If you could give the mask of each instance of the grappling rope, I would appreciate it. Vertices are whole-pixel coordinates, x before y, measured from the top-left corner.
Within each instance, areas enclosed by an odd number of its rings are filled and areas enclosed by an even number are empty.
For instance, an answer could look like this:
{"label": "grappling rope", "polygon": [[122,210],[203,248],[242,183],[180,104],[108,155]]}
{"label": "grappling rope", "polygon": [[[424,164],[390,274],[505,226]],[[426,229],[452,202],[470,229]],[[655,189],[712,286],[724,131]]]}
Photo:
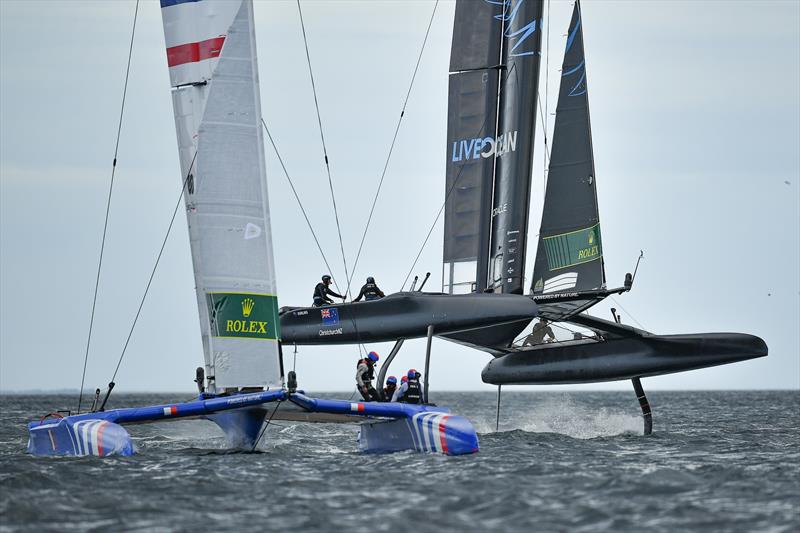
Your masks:
{"label": "grappling rope", "polygon": [[[300,2],[300,0],[297,0],[297,4],[300,20],[308,66],[311,82],[316,112],[318,120],[320,134],[323,150],[328,182],[334,210],[336,224],[340,247],[345,273],[345,279],[350,279],[345,255],[337,206],[333,187],[331,174],[326,146],[315,84],[304,22]],[[345,296],[349,296],[349,282],[345,294]]]}
{"label": "grappling rope", "polygon": [[90,322],[85,352],[77,412],[80,414],[81,410],[84,385],[94,321],[101,269],[104,253],[110,209],[120,138],[126,98],[134,40],[139,4],[139,0],[136,2],[130,41],[122,99],[115,145],[105,216],[103,232],[102,236],[92,305]]}
{"label": "grappling rope", "polygon": [[432,25],[439,1],[440,0],[436,0],[430,18],[416,63],[403,105],[401,110],[390,146],[376,192],[374,196],[372,204],[367,221],[353,266],[353,272],[351,276],[348,280],[348,292],[354,275],[360,257],[367,233],[371,223],[377,200],[379,196],[393,151],[404,115],[415,80]]}

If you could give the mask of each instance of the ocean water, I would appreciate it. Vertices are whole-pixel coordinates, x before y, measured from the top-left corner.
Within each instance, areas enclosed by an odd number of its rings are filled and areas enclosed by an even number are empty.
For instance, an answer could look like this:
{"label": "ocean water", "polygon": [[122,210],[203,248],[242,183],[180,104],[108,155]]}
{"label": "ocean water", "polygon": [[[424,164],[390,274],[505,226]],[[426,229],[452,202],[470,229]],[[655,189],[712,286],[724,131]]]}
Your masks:
{"label": "ocean water", "polygon": [[[357,426],[272,422],[257,453],[228,453],[221,433],[211,422],[187,420],[129,427],[139,454],[129,458],[37,458],[27,455],[25,422],[57,408],[74,405],[74,398],[63,396],[0,396],[0,530],[109,531],[231,530],[386,531],[410,528],[416,531],[800,531],[800,392],[649,392],[654,412],[654,435],[643,437],[641,416],[633,392],[504,392],[500,428],[495,432],[495,395],[490,393],[432,393],[432,400],[470,419],[480,434],[480,453],[456,458],[407,452],[369,456],[356,451]],[[114,398],[115,407],[179,401],[181,395],[119,395]]]}

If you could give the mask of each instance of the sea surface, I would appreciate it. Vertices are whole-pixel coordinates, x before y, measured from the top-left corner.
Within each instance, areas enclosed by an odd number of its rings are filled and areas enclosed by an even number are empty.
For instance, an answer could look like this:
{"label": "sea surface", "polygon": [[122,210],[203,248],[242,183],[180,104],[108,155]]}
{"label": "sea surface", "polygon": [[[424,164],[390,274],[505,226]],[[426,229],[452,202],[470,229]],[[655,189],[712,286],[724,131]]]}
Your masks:
{"label": "sea surface", "polygon": [[[800,392],[649,392],[654,412],[654,434],[642,436],[642,421],[633,392],[504,392],[499,431],[495,431],[495,395],[491,393],[431,393],[433,401],[469,418],[479,432],[481,451],[472,456],[450,457],[407,452],[381,455],[356,452],[357,426],[272,422],[257,453],[228,453],[222,433],[211,422],[187,420],[129,427],[138,453],[130,458],[37,458],[27,455],[25,423],[57,408],[74,406],[74,398],[66,396],[0,396],[0,531],[221,531],[261,530],[338,531],[800,531]],[[190,400],[189,395],[120,394],[112,399],[116,407]]]}

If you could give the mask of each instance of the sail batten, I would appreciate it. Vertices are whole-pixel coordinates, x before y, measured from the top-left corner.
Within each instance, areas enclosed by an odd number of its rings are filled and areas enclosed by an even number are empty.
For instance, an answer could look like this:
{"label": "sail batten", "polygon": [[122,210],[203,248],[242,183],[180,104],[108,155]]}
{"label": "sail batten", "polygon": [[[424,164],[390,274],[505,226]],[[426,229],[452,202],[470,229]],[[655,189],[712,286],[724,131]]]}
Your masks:
{"label": "sail batten", "polygon": [[[213,389],[280,386],[282,378],[279,357],[280,330],[263,146],[252,0],[202,0],[193,2],[161,2],[181,165],[187,180],[185,200],[207,376]],[[176,54],[176,47],[187,47],[179,58]]]}
{"label": "sail batten", "polygon": [[602,244],[588,102],[588,91],[580,8],[580,3],[576,2],[568,31],[553,135],[552,146],[538,246],[531,289],[534,294],[577,293],[605,288]]}

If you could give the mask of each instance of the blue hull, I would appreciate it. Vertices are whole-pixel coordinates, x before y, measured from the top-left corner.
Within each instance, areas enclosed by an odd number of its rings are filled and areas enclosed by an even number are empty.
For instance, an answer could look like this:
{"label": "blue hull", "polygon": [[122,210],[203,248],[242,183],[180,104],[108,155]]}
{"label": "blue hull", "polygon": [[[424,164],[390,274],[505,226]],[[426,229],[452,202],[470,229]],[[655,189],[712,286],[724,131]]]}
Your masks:
{"label": "blue hull", "polygon": [[133,455],[134,449],[129,433],[121,426],[103,419],[80,419],[80,417],[67,417],[59,419],[29,424],[29,433],[28,452],[34,455],[43,456],[96,456],[103,457],[112,455],[129,456]]}
{"label": "blue hull", "polygon": [[466,418],[450,414],[449,409],[431,406],[400,403],[353,402],[338,400],[326,400],[309,398],[300,393],[290,395],[289,400],[310,411],[367,416],[380,419],[362,423],[359,439],[359,450],[366,452],[390,452],[410,450],[421,452],[443,453],[449,455],[459,455],[475,453],[479,450],[478,438],[474,428]]}
{"label": "blue hull", "polygon": [[390,452],[407,450],[455,455],[475,453],[479,448],[477,434],[469,421],[462,417],[450,414],[448,409],[430,406],[395,403],[370,403],[315,399],[301,394],[279,390],[209,398],[202,396],[198,401],[90,413],[28,423],[29,435],[28,452],[37,456],[131,456],[135,451],[130,436],[121,424],[139,423],[189,417],[202,417],[215,422],[224,432],[232,448],[249,450],[254,447],[268,411],[264,404],[288,400],[309,412],[353,415],[355,422],[363,421],[359,438],[359,449],[365,452]]}

